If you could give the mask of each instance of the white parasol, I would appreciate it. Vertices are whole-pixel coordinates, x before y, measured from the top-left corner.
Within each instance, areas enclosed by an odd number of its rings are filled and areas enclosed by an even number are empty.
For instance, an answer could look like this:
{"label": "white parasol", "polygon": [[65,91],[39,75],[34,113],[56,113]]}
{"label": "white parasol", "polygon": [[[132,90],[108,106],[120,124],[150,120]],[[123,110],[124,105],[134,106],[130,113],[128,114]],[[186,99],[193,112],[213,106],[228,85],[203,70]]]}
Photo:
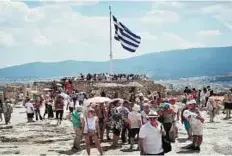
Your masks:
{"label": "white parasol", "polygon": [[87,107],[92,103],[96,103],[95,104],[99,103],[103,103],[111,101],[111,99],[107,97],[94,97],[89,99],[85,101],[84,102],[84,106]]}
{"label": "white parasol", "polygon": [[125,102],[124,101],[124,100],[120,98],[116,98],[111,100],[110,99],[109,103],[113,103],[117,101],[119,101],[121,103]]}
{"label": "white parasol", "polygon": [[55,84],[58,86],[62,86],[63,85],[59,83]]}
{"label": "white parasol", "polygon": [[44,88],[43,91],[50,91],[52,89],[46,88]]}

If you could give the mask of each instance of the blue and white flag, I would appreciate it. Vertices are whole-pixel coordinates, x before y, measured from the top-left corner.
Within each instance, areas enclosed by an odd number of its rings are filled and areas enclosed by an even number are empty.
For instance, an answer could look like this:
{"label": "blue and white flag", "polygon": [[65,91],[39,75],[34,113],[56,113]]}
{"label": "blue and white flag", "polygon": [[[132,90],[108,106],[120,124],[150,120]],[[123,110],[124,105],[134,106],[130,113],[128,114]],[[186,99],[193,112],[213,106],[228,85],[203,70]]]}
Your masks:
{"label": "blue and white flag", "polygon": [[121,43],[122,47],[125,49],[130,52],[135,52],[136,50],[139,46],[141,42],[141,37],[133,33],[125,26],[120,22],[118,21],[116,17],[113,16],[113,20],[115,29],[115,33],[114,38]]}

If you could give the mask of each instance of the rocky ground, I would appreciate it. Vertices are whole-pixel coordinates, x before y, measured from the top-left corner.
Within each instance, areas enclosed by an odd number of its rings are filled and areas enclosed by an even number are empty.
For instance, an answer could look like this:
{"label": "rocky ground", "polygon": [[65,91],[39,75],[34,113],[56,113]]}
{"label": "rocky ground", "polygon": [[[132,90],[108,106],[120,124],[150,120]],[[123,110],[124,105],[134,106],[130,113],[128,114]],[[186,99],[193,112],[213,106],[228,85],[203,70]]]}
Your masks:
{"label": "rocky ground", "polygon": [[[3,125],[3,123],[0,123],[0,154],[3,155],[9,154],[32,155],[73,155],[71,154],[80,155],[86,155],[84,148],[84,142],[82,142],[82,150],[75,153],[71,151],[72,144],[74,135],[71,123],[65,119],[61,125],[57,126],[55,120],[48,120],[40,121],[33,123],[26,123],[26,116],[24,108],[15,108],[13,113],[11,125],[7,126]],[[206,113],[202,112],[203,116],[206,118],[206,122],[204,126],[204,139],[202,147],[200,153],[192,153],[189,151],[184,151],[179,148],[190,143],[187,139],[186,141],[187,136],[183,126],[179,123],[179,137],[176,142],[172,146],[174,150],[166,155],[192,154],[190,155],[228,155],[232,154],[232,136],[230,135],[232,132],[232,120],[223,120],[223,114],[216,117],[215,123],[208,123],[208,118]],[[139,151],[135,150],[129,150],[129,145],[122,145],[122,148],[116,149],[109,149],[110,143],[105,141],[102,145],[105,151],[105,155],[139,155]],[[91,153],[95,155],[99,154],[94,145]]]}

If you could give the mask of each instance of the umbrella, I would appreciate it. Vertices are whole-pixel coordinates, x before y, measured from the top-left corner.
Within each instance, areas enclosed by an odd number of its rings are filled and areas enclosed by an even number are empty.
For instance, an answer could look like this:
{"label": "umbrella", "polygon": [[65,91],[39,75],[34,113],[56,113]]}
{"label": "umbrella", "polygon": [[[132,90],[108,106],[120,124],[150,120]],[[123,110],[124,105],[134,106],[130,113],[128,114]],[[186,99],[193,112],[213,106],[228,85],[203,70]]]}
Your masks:
{"label": "umbrella", "polygon": [[59,83],[55,84],[58,86],[62,86],[63,85]]}
{"label": "umbrella", "polygon": [[35,90],[33,90],[29,91],[33,94],[37,94],[39,92]]}
{"label": "umbrella", "polygon": [[50,91],[52,89],[46,88],[44,88],[43,91]]}
{"label": "umbrella", "polygon": [[111,99],[107,97],[94,97],[89,99],[85,101],[84,102],[84,106],[88,106],[92,103],[102,103],[109,102]]}
{"label": "umbrella", "polygon": [[120,98],[117,98],[110,100],[109,103],[113,103],[117,101],[120,101],[122,104],[124,101],[124,100]]}

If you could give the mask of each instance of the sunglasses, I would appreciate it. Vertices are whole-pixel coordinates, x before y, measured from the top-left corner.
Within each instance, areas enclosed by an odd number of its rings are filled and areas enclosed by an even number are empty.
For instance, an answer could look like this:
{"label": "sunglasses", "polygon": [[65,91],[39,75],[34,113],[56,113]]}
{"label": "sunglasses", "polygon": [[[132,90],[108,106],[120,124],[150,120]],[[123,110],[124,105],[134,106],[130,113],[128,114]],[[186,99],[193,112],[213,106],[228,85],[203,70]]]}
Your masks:
{"label": "sunglasses", "polygon": [[149,120],[154,121],[152,120],[157,120],[159,118],[156,117],[152,117],[154,118],[149,118]]}

